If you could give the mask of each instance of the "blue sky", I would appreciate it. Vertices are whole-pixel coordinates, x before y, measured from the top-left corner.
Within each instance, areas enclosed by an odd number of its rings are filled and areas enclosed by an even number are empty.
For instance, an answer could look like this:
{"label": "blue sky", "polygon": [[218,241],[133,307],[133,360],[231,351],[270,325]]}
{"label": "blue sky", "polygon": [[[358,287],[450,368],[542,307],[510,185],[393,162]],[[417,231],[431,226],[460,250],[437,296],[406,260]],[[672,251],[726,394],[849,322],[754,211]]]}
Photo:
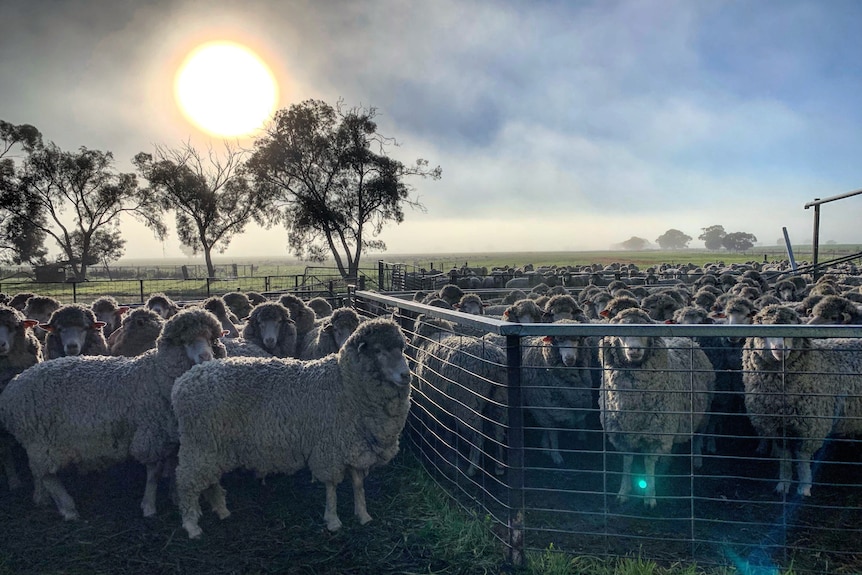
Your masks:
{"label": "blue sky", "polygon": [[[199,41],[226,39],[245,43],[267,60],[281,82],[281,108],[311,98],[377,107],[379,130],[402,144],[390,154],[407,163],[421,156],[444,170],[441,181],[412,181],[427,212],[407,211],[405,222],[383,231],[390,253],[608,249],[634,235],[653,241],[671,227],[696,238],[708,226],[753,233],[762,244],[774,245],[785,225],[794,243],[810,243],[813,215],[803,204],[862,188],[862,3],[857,0],[774,1],[648,0],[608,1],[274,1],[223,2],[102,0],[4,0],[0,24],[0,118],[15,123],[31,123],[64,149],[84,147],[113,151],[119,169],[131,171],[131,156],[159,144],[175,147],[187,139],[203,146],[205,139],[176,111],[170,81],[185,53]],[[862,195],[822,207],[821,241],[861,242]],[[286,254],[284,230],[248,231],[228,248],[227,256]],[[180,256],[175,233],[162,244],[134,222],[126,222],[128,257]]]}

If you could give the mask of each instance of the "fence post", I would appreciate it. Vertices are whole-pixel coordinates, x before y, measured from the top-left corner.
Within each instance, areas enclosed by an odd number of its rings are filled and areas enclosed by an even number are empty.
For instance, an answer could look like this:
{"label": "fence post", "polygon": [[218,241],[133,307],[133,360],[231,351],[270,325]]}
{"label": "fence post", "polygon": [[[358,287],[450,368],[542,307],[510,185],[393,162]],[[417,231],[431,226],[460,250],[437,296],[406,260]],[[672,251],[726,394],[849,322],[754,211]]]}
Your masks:
{"label": "fence post", "polygon": [[140,300],[142,304],[145,302],[144,297],[144,281],[145,280],[141,279],[139,280]]}
{"label": "fence post", "polygon": [[508,423],[508,501],[509,559],[514,566],[524,565],[524,534],[523,530],[524,512],[524,450],[523,415],[521,384],[521,358],[520,335],[506,335],[506,342],[508,399],[507,413]]}
{"label": "fence post", "polygon": [[384,260],[378,260],[378,286],[380,291],[391,291],[391,286],[388,290],[384,285]]}
{"label": "fence post", "polygon": [[211,278],[207,276],[206,281],[206,296],[208,299],[211,295],[210,282]]}
{"label": "fence post", "polygon": [[77,281],[73,281],[72,283],[72,287],[73,303],[77,303]]}

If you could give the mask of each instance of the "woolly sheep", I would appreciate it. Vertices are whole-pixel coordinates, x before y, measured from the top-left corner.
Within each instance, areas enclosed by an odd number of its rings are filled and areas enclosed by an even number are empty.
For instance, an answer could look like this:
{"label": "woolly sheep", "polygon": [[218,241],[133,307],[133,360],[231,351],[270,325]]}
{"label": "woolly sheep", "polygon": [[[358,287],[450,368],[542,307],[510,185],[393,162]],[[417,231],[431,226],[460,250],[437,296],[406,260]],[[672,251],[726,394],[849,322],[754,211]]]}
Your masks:
{"label": "woolly sheep", "polygon": [[626,296],[615,296],[609,300],[599,314],[600,317],[606,320],[610,320],[623,310],[634,308],[639,308],[640,304],[638,300],[632,297]]}
{"label": "woolly sheep", "polygon": [[807,323],[812,324],[837,324],[862,325],[862,306],[853,302],[845,297],[836,295],[826,295],[811,309],[811,313]]}
{"label": "woolly sheep", "polygon": [[123,316],[130,310],[129,306],[121,306],[113,296],[101,296],[92,302],[90,307],[98,321],[104,322],[103,333],[106,338],[109,338],[114,331],[120,327]]}
{"label": "woolly sheep", "polygon": [[280,303],[274,302],[266,302],[255,307],[246,322],[242,332],[242,339],[259,347],[274,356],[282,358],[295,357],[297,352],[297,331],[295,323],[291,318],[290,311]]}
{"label": "woolly sheep", "polygon": [[225,333],[225,337],[232,338],[239,337],[239,332],[235,323],[236,317],[231,313],[229,313],[224,301],[220,296],[213,296],[208,298],[201,303],[201,307],[209,312],[213,313],[220,322]]}
{"label": "woolly sheep", "polygon": [[534,301],[529,299],[522,299],[512,304],[503,312],[502,317],[503,321],[518,323],[541,323],[544,313]]}
{"label": "woolly sheep", "polygon": [[292,294],[284,294],[279,298],[278,302],[289,310],[290,317],[295,323],[297,342],[297,352],[302,349],[303,342],[307,335],[315,326],[315,322],[316,316],[314,310],[307,306],[307,304],[298,297]]}
{"label": "woolly sheep", "polygon": [[[41,344],[31,329],[37,325],[36,320],[26,318],[19,310],[0,304],[0,393],[4,389],[11,379],[19,373],[43,360]],[[11,435],[0,428],[0,458],[3,464],[10,490],[14,490],[20,487],[20,481],[15,466],[12,452],[15,442]]]}
{"label": "woolly sheep", "polygon": [[329,301],[322,297],[314,297],[307,302],[307,304],[315,313],[316,319],[319,320],[331,316],[333,312],[333,308]]}
{"label": "woolly sheep", "polygon": [[550,297],[543,310],[543,319],[552,322],[564,319],[569,320],[587,321],[585,314],[573,296],[566,294],[558,294]]}
{"label": "woolly sheep", "polygon": [[97,321],[92,310],[80,304],[65,304],[55,311],[47,323],[38,324],[40,328],[48,332],[43,349],[46,361],[67,356],[88,355],[108,355],[107,343],[102,332],[103,322]]}
{"label": "woolly sheep", "polygon": [[[586,419],[588,411],[592,406],[591,354],[588,338],[581,336],[560,335],[543,337],[528,337],[523,340],[522,364],[523,370],[522,384],[524,404],[542,429],[542,444],[555,464],[563,465],[563,458],[559,451],[559,427],[586,430]],[[581,323],[571,319],[560,319],[555,324],[576,324]]]}
{"label": "woolly sheep", "polygon": [[275,472],[292,474],[308,466],[313,478],[326,484],[325,524],[333,532],[341,527],[336,501],[336,487],[349,471],[353,486],[355,514],[362,525],[370,521],[364,495],[364,479],[371,468],[387,463],[399,450],[399,440],[410,405],[410,374],[404,352],[407,341],[394,320],[380,318],[362,322],[338,353],[308,363],[293,359],[230,358],[194,368],[177,380],[170,396],[179,427],[180,445],[176,479],[182,524],[192,539],[203,534],[198,522],[201,513],[199,499],[201,492],[221,519],[228,516],[224,491],[219,482],[221,475],[240,466],[264,475]]}
{"label": "woolly sheep", "polygon": [[37,294],[30,292],[19,292],[12,296],[12,297],[8,303],[8,306],[23,312],[26,306],[26,302],[32,297]]}
{"label": "woolly sheep", "polygon": [[485,308],[483,300],[478,294],[473,293],[469,293],[462,296],[455,307],[461,312],[473,315],[485,315]]}
{"label": "woolly sheep", "polygon": [[313,330],[306,339],[303,348],[299,354],[299,358],[304,360],[317,359],[338,351],[361,323],[361,319],[353,309],[344,307],[334,311],[331,316]]}
{"label": "woolly sheep", "polygon": [[150,295],[144,306],[156,312],[164,319],[168,319],[177,313],[180,309],[179,305],[174,302],[170,297],[163,293],[159,292]]}
{"label": "woolly sheep", "polygon": [[[34,320],[39,324],[48,323],[53,313],[62,306],[61,302],[55,298],[48,296],[33,295],[27,299],[23,311],[25,317]],[[48,332],[44,330],[37,330],[33,332],[43,345]]]}
{"label": "woolly sheep", "polygon": [[[599,396],[601,424],[613,446],[623,453],[623,468],[618,500],[625,503],[631,490],[631,471],[634,453],[643,453],[646,484],[644,504],[651,508],[656,507],[655,468],[660,457],[670,454],[675,444],[692,440],[693,465],[699,467],[701,462],[702,433],[706,428],[715,375],[706,354],[691,339],[635,336],[605,336],[600,343],[599,355],[603,373]],[[649,324],[653,322],[644,310],[627,308],[610,321],[615,324]]]}
{"label": "woolly sheep", "polygon": [[242,321],[250,314],[254,306],[246,294],[238,291],[234,292],[228,292],[222,296],[222,300],[238,320]]}
{"label": "woolly sheep", "polygon": [[[480,338],[456,334],[454,324],[445,320],[427,318],[421,314],[416,321],[419,343],[414,370],[417,388],[429,398],[429,404],[436,406],[442,405],[446,398],[451,398],[452,414],[455,419],[455,427],[470,445],[468,475],[474,475],[481,465],[481,454],[484,443],[483,422],[486,417],[496,422],[494,434],[497,441],[498,448],[503,445],[503,430],[499,424],[502,415],[495,412],[497,405],[505,404],[506,389],[494,383],[506,382],[506,354],[500,345],[501,341],[495,336]],[[495,473],[502,474],[502,468],[499,464],[495,466]],[[440,331],[438,335],[430,335],[434,331]]]}
{"label": "woolly sheep", "polygon": [[250,291],[245,293],[253,306],[256,306],[269,301],[266,297],[259,293],[254,291]]}
{"label": "woolly sheep", "polygon": [[675,298],[668,292],[657,292],[645,297],[640,303],[641,308],[646,311],[651,319],[656,322],[664,322],[672,319],[675,311],[684,306],[680,304],[679,300]]}
{"label": "woolly sheep", "polygon": [[220,344],[221,326],[213,315],[203,309],[189,309],[178,313],[166,322],[156,349],[134,358],[93,356],[71,356],[37,364],[16,377],[0,396],[0,421],[26,450],[35,485],[34,502],[43,503],[45,492],[50,495],[64,519],[75,519],[79,516],[74,502],[57,475],[61,470],[73,464],[99,468],[131,458],[147,466],[147,479],[141,506],[145,517],[155,514],[156,487],[164,463],[176,452],[176,424],[169,406],[170,391],[175,379],[193,365],[224,357],[224,347]]}
{"label": "woolly sheep", "polygon": [[165,321],[159,314],[146,307],[138,307],[125,315],[119,328],[112,333],[108,340],[109,355],[116,356],[134,357],[156,347],[156,342],[163,328]]}
{"label": "woolly sheep", "polygon": [[[823,446],[828,435],[851,436],[862,434],[862,353],[857,339],[845,338],[769,337],[755,336],[746,339],[743,351],[743,378],[745,389],[745,405],[750,419],[759,436],[771,442],[779,458],[779,481],[774,490],[782,495],[789,492],[792,479],[791,458],[797,462],[798,494],[805,496],[811,495],[812,481],[811,462],[815,452]],[[758,325],[793,325],[802,323],[796,311],[787,305],[772,305],[760,310],[752,322]]]}

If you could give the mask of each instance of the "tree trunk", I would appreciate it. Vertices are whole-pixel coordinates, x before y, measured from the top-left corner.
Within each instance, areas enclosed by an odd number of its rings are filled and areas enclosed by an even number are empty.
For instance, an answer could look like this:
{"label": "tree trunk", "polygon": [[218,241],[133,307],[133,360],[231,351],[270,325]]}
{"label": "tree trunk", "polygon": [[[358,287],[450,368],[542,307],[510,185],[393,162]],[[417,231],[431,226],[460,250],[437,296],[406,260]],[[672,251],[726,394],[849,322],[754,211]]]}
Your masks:
{"label": "tree trunk", "polygon": [[212,260],[211,253],[212,247],[204,244],[203,248],[207,269],[207,273],[209,278],[215,278],[215,273],[214,266]]}

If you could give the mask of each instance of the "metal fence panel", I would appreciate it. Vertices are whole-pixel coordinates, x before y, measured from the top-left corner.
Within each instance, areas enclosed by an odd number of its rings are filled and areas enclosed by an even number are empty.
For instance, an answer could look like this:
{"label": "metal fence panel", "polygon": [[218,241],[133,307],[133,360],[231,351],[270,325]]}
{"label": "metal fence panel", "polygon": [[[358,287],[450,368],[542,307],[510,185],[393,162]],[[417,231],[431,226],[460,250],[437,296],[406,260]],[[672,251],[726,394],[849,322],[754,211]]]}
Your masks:
{"label": "metal fence panel", "polygon": [[[406,442],[422,456],[430,473],[463,505],[479,505],[495,524],[514,561],[549,548],[581,555],[617,557],[638,556],[665,563],[690,561],[702,566],[734,566],[740,573],[792,568],[797,573],[862,572],[862,444],[857,437],[830,434],[812,460],[813,485],[809,496],[797,493],[800,461],[794,460],[791,490],[777,492],[781,452],[799,448],[799,437],[781,426],[769,437],[757,435],[745,406],[741,365],[716,369],[710,426],[703,433],[705,451],[700,459],[691,447],[697,436],[696,415],[691,408],[699,387],[642,396],[643,407],[629,406],[627,411],[645,417],[666,412],[677,418],[678,427],[652,433],[653,439],[678,437],[676,448],[661,461],[655,473],[656,506],[647,505],[646,457],[652,448],[634,449],[631,474],[622,473],[626,452],[614,446],[602,424],[599,395],[608,385],[607,375],[598,362],[597,342],[604,334],[700,338],[708,352],[718,340],[756,336],[852,338],[849,353],[862,354],[862,326],[782,326],[567,324],[513,324],[417,304],[406,293],[396,297],[361,291],[351,294],[353,305],[367,315],[395,314],[412,339],[414,378],[413,406],[407,427]],[[579,391],[591,397],[587,405],[536,382],[538,370],[572,371],[572,367],[546,368],[523,361],[536,336],[582,337],[591,355],[587,378]],[[841,391],[832,411],[807,417],[806,421],[827,420],[831,430],[862,426],[854,404],[862,405],[861,372],[852,372],[837,384]],[[454,322],[455,326],[438,344],[417,333],[416,318],[420,313]],[[751,393],[774,396],[785,408],[778,419],[789,421],[799,398],[782,390]],[[826,397],[836,375],[825,371],[811,374],[825,389],[809,392],[806,400]],[[698,370],[689,365],[677,369],[684,381],[695,381]],[[627,501],[618,501],[622,481],[631,482]],[[543,414],[556,416],[563,423],[549,424]],[[536,392],[548,392],[544,403],[535,400]],[[484,352],[495,345],[502,355]],[[674,393],[683,400],[670,402]]]}

